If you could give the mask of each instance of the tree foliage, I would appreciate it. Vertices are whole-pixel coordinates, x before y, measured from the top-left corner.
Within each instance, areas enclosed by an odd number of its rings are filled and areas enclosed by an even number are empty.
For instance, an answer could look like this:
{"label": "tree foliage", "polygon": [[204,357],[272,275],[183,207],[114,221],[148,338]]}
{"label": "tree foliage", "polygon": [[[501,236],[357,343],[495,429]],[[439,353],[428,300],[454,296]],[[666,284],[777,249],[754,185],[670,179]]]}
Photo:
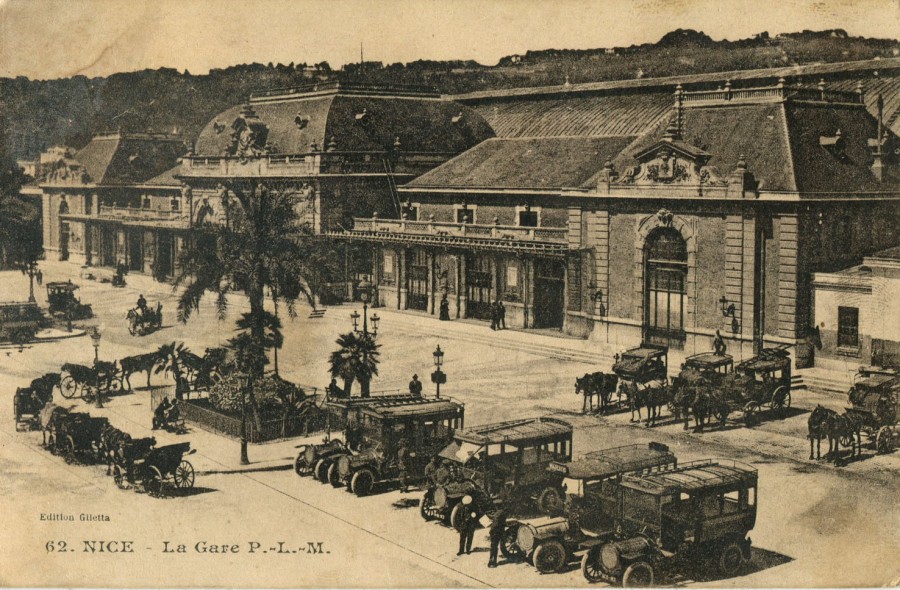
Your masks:
{"label": "tree foliage", "polygon": [[353,381],[359,381],[362,397],[369,397],[371,379],[378,375],[379,353],[380,346],[372,335],[352,332],[339,336],[336,342],[339,348],[331,353],[329,361],[331,376],[336,379],[341,378],[344,382],[344,395],[350,397]]}

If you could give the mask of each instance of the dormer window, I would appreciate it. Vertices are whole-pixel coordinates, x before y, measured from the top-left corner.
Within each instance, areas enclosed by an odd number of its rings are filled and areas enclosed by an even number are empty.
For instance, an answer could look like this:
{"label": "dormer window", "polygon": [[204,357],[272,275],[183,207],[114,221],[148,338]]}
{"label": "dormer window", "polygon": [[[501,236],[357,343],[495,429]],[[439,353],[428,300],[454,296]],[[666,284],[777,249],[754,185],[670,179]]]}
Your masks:
{"label": "dormer window", "polygon": [[825,148],[827,150],[834,156],[839,159],[843,159],[845,156],[845,141],[839,128],[833,136],[820,136],[819,142],[821,147]]}
{"label": "dormer window", "polygon": [[151,201],[150,197],[145,196],[143,199],[143,205],[142,205],[144,209],[150,209],[151,207]]}
{"label": "dormer window", "polygon": [[310,117],[302,114],[298,112],[294,120],[295,124],[298,129],[303,129],[308,126],[310,121]]}
{"label": "dormer window", "polygon": [[176,212],[180,210],[180,202],[178,198],[172,198],[171,203],[171,210]]}
{"label": "dormer window", "polygon": [[458,223],[475,224],[475,206],[471,205],[464,205],[456,205],[456,222]]}

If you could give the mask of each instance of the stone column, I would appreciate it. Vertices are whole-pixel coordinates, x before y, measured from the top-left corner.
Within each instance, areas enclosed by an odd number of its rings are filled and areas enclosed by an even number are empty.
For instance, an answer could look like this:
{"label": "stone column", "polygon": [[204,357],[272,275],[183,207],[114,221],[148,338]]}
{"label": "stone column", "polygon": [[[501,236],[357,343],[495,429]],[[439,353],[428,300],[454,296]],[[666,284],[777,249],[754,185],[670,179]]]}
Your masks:
{"label": "stone column", "polygon": [[467,309],[466,269],[466,258],[465,253],[461,252],[457,257],[458,262],[457,267],[457,318],[465,318]]}
{"label": "stone column", "polygon": [[397,259],[398,271],[397,275],[398,299],[398,309],[402,310],[407,309],[407,297],[408,293],[407,284],[407,258],[409,253],[407,249],[402,247],[397,249],[398,255]]}
{"label": "stone column", "polygon": [[426,253],[426,257],[428,269],[427,288],[427,313],[433,315],[435,314],[435,277],[434,266],[435,268],[434,254],[430,249]]}

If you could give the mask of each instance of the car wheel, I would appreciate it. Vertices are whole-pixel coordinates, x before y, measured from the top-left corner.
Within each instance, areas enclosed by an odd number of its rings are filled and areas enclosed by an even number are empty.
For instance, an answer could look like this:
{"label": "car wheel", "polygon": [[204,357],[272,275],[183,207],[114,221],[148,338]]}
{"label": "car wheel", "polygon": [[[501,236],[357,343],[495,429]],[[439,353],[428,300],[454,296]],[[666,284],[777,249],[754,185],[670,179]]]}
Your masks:
{"label": "car wheel", "polygon": [[542,491],[538,498],[537,502],[538,508],[542,513],[550,515],[557,514],[562,508],[563,503],[562,498],[558,490],[554,488],[548,487]]}
{"label": "car wheel", "polygon": [[543,543],[535,549],[533,560],[536,568],[540,573],[553,573],[559,571],[565,563],[566,559],[566,553],[565,549],[561,543],[557,541],[552,540]]}
{"label": "car wheel", "polygon": [[324,459],[320,459],[316,464],[314,472],[316,479],[320,482],[325,484],[328,480],[328,462]]}
{"label": "car wheel", "polygon": [[737,541],[733,540],[725,544],[720,552],[718,562],[719,573],[726,577],[732,577],[740,571],[744,563],[744,552],[740,545]]}
{"label": "car wheel", "polygon": [[596,583],[604,580],[604,571],[600,559],[600,552],[599,548],[592,548],[585,553],[582,559],[581,566],[582,573],[586,580],[591,583]]}
{"label": "car wheel", "polygon": [[622,578],[622,585],[624,588],[639,587],[649,587],[653,585],[654,581],[654,572],[652,566],[648,563],[644,561],[639,561],[628,566],[625,571]]}
{"label": "car wheel", "polygon": [[364,469],[354,473],[352,478],[350,487],[352,492],[356,495],[360,497],[367,495],[370,493],[373,487],[375,479],[374,475],[369,469]]}
{"label": "car wheel", "polygon": [[338,462],[332,462],[327,471],[327,479],[330,484],[334,487],[343,487],[343,481],[338,470]]}

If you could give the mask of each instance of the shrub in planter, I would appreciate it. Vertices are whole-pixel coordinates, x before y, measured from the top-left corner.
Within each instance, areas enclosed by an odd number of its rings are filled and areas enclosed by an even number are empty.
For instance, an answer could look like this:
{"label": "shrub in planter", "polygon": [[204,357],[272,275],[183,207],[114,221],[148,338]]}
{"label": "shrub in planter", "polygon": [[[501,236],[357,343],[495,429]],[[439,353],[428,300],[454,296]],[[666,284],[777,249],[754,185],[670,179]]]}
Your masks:
{"label": "shrub in planter", "polygon": [[[257,409],[261,417],[270,418],[278,418],[292,414],[294,410],[305,397],[303,391],[295,385],[291,383],[273,375],[268,375],[254,382],[254,393]],[[209,398],[210,404],[219,411],[232,415],[239,415],[241,410],[241,388],[245,386],[244,378],[234,375],[228,375],[223,378],[210,389]]]}

